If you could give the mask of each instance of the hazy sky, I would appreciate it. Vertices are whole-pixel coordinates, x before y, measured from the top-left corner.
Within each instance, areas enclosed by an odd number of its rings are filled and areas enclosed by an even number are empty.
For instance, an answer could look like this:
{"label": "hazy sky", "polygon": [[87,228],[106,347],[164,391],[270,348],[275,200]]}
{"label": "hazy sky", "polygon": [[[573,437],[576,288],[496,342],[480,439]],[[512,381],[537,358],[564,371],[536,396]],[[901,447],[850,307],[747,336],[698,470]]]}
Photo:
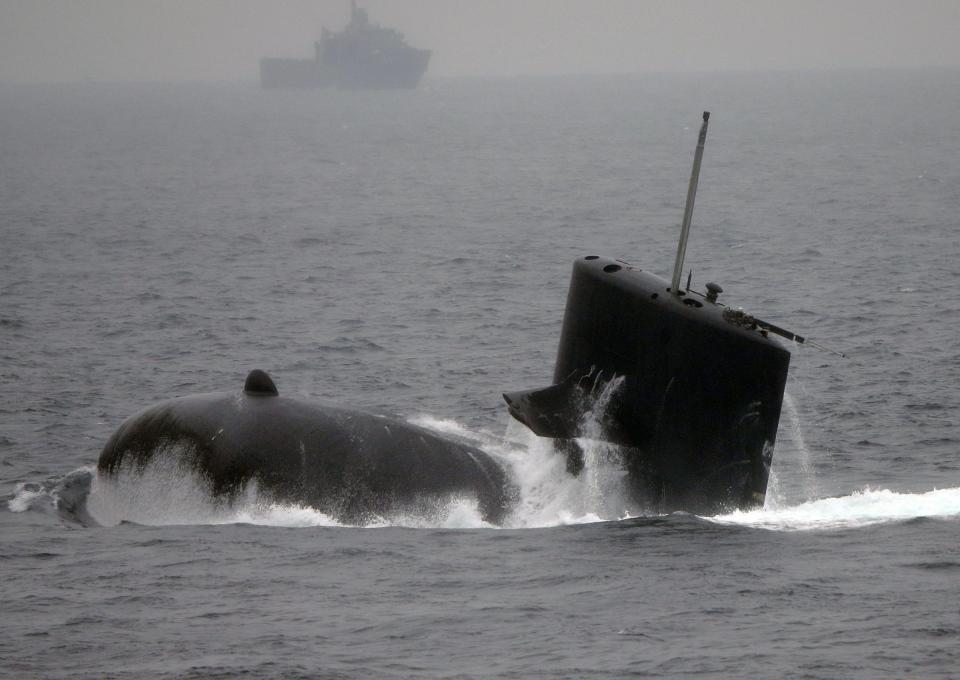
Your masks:
{"label": "hazy sky", "polygon": [[[435,50],[428,75],[492,75],[753,69],[816,69],[842,67],[960,66],[960,0],[516,0],[365,0],[373,20],[404,32],[412,45]],[[349,0],[0,0],[0,81],[151,80],[256,80],[260,56],[309,56],[321,25],[339,29],[348,20]]]}

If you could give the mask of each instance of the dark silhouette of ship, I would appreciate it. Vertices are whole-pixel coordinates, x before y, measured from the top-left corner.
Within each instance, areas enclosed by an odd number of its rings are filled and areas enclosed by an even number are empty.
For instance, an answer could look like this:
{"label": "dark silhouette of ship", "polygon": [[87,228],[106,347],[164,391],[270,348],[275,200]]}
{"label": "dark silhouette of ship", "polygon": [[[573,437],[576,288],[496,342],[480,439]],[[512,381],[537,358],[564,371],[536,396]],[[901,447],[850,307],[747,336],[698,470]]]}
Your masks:
{"label": "dark silhouette of ship", "polygon": [[351,0],[351,22],[340,32],[322,28],[321,40],[314,43],[315,54],[313,59],[289,59],[265,58],[260,61],[261,87],[268,89],[337,87],[343,89],[415,89],[427,68],[432,51],[412,47],[407,44],[402,33],[371,22],[365,9],[356,7],[356,1]]}

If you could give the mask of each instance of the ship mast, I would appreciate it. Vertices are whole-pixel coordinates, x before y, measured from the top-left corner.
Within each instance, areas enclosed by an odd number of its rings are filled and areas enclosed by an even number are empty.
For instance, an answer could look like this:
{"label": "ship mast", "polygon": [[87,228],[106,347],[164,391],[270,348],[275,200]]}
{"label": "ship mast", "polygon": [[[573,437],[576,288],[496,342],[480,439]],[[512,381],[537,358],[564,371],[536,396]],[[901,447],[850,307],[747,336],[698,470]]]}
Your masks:
{"label": "ship mast", "polygon": [[696,194],[708,123],[710,112],[703,111],[703,122],[699,134],[688,190],[680,237],[670,289],[671,293],[678,296],[681,294],[680,287],[680,279],[682,272]]}

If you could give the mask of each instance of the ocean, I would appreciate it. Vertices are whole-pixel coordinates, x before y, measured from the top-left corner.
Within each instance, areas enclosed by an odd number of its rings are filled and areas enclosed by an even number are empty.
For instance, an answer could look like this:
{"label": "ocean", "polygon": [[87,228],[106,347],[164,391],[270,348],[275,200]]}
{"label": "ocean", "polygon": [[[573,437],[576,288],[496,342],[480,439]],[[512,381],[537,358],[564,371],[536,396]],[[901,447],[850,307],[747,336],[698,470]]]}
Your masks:
{"label": "ocean", "polygon": [[[0,85],[0,596],[0,676],[15,678],[620,678],[624,677],[949,678],[960,671],[960,71],[921,70],[426,80],[416,92],[261,91],[253,83]],[[713,516],[645,514],[623,499],[611,461],[588,451],[585,474],[573,479],[546,445],[509,418],[500,393],[550,384],[572,261],[586,254],[615,256],[667,277],[671,272],[701,111],[712,112],[687,260],[696,289],[718,281],[724,300],[847,356],[791,345],[793,357],[765,508]],[[137,483],[110,484],[96,477],[95,462],[107,438],[126,417],[159,400],[199,392],[238,390],[253,367],[269,371],[282,394],[391,415],[475,444],[505,463],[521,493],[503,528],[486,525],[468,499],[452,502],[435,517],[381,517],[365,526],[343,526],[310,507],[279,505],[253,492],[230,506],[214,501],[199,480],[162,466]]]}

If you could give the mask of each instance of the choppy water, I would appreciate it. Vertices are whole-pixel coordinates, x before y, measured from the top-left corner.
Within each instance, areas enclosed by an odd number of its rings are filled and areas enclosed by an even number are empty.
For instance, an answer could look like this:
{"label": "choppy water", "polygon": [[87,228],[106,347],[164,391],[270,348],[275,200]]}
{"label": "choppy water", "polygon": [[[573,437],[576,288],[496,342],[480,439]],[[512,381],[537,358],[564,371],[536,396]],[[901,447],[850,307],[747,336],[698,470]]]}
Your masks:
{"label": "choppy water", "polygon": [[[960,239],[960,73],[946,71],[558,79],[432,81],[416,93],[264,92],[240,85],[0,87],[0,427],[0,595],[0,673],[13,677],[600,677],[696,675],[782,677],[954,676],[960,660]],[[848,359],[796,348],[766,509],[720,516],[633,516],[602,446],[589,447],[585,474],[577,479],[506,414],[499,394],[549,383],[572,259],[590,252],[619,256],[666,276],[671,264],[701,110],[713,111],[688,259],[696,287],[718,280],[727,301],[848,354]],[[138,484],[107,485],[90,474],[105,439],[127,415],[160,399],[198,391],[237,389],[253,366],[269,370],[282,392],[392,414],[473,442],[510,465],[522,501],[503,529],[484,526],[470,500],[454,499],[434,517],[385,517],[369,527],[341,527],[313,509],[273,505],[253,490],[233,507],[212,502],[197,479],[160,466]]]}

